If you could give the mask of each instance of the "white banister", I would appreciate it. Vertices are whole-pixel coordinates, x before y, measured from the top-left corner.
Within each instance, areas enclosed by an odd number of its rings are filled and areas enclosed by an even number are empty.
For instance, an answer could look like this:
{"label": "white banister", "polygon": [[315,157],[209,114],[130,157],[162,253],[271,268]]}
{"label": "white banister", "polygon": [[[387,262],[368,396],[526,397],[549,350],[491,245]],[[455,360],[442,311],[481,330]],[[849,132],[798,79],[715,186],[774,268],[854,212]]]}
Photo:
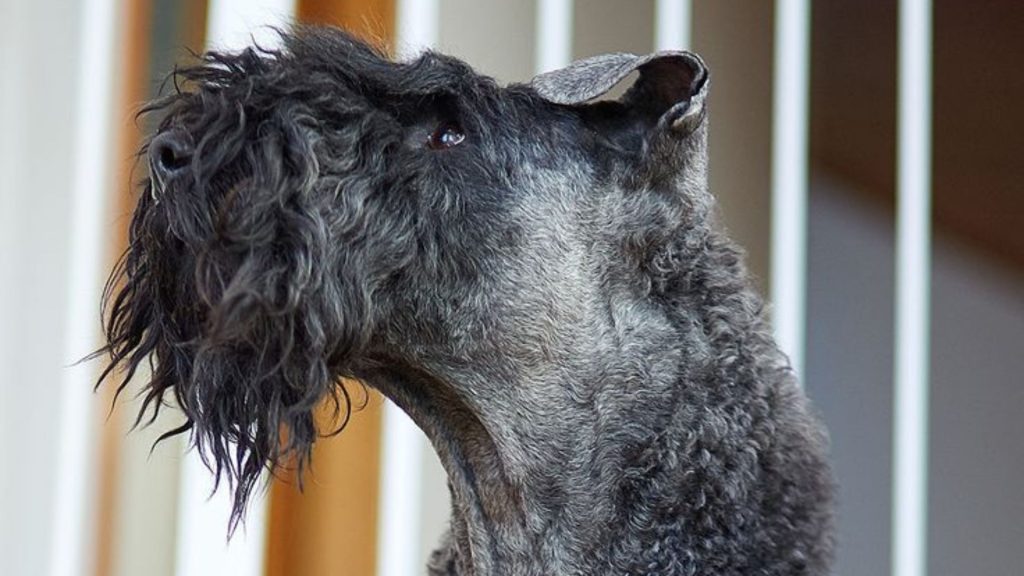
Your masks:
{"label": "white banister", "polygon": [[62,373],[59,414],[56,421],[59,429],[50,566],[50,576],[73,576],[82,573],[82,568],[93,556],[93,491],[96,486],[96,466],[93,440],[96,430],[92,387],[96,373],[93,363],[74,363],[96,348],[99,324],[98,305],[101,293],[104,250],[102,226],[110,177],[112,137],[111,104],[115,81],[113,72],[116,12],[117,2],[113,0],[87,0],[82,7],[78,61],[77,96],[75,115],[74,165],[67,253],[69,266],[66,291],[67,321],[63,344],[65,367]]}
{"label": "white banister", "polygon": [[692,0],[657,0],[655,7],[655,50],[691,49],[692,11]]}
{"label": "white banister", "polygon": [[927,572],[927,504],[929,365],[931,130],[932,7],[930,0],[901,0],[898,34],[898,143],[896,281],[894,395],[893,503],[892,512],[892,576],[925,576]]}
{"label": "white banister", "polygon": [[771,281],[772,316],[777,340],[799,376],[803,374],[806,318],[807,214],[809,79],[809,64],[810,6],[808,0],[777,0],[775,19],[775,75],[773,97]]}
{"label": "white banister", "polygon": [[538,0],[537,8],[535,62],[535,72],[540,73],[564,67],[572,61],[573,9],[573,0]]}

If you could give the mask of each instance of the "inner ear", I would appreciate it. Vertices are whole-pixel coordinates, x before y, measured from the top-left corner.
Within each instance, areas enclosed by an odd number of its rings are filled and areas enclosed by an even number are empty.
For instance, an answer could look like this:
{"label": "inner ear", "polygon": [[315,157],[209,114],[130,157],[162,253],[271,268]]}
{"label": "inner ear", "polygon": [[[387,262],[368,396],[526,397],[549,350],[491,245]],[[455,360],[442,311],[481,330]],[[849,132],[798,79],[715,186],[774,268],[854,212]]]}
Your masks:
{"label": "inner ear", "polygon": [[707,75],[702,66],[688,58],[665,57],[652,60],[639,67],[639,75],[636,81],[620,99],[623,103],[657,118],[662,116],[674,107],[681,104],[690,104],[695,97],[702,95]]}

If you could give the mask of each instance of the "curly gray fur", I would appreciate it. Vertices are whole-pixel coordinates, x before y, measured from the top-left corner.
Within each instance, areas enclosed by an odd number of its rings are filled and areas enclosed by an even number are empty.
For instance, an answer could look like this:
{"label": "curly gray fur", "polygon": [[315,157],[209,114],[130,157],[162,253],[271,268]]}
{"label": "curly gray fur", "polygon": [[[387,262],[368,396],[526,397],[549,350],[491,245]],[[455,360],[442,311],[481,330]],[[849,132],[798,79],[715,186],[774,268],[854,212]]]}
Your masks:
{"label": "curly gray fur", "polygon": [[[432,53],[400,64],[337,29],[303,29],[283,35],[283,49],[210,54],[175,74],[175,92],[148,107],[162,122],[143,152],[152,163],[131,224],[130,246],[107,288],[109,371],[155,365],[140,420],[153,416],[170,393],[187,416],[186,430],[218,476],[227,478],[234,490],[236,523],[263,469],[298,461],[300,474],[319,435],[312,413],[325,398],[333,399],[341,429],[353,406],[342,377],[376,387],[410,414],[431,439],[449,474],[453,503],[451,530],[428,567],[433,575],[826,575],[832,554],[831,485],[824,435],[771,333],[738,252],[715,226],[706,175],[706,70],[700,58],[686,52],[598,57],[540,77],[532,84],[501,87],[454,58]],[[592,101],[635,69],[640,78],[619,101]]]}

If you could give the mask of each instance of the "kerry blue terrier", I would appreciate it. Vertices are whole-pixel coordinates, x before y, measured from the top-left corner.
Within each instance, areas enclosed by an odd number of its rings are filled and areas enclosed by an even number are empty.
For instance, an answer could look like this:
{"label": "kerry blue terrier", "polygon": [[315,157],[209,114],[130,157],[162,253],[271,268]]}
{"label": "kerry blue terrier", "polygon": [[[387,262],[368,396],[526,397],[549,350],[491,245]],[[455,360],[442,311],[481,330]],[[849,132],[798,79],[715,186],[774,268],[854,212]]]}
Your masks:
{"label": "kerry blue terrier", "polygon": [[[282,49],[205,54],[196,65],[176,71],[174,92],[147,107],[162,120],[143,151],[151,167],[130,228],[130,245],[107,289],[109,374],[153,362],[141,418],[155,413],[170,393],[187,416],[186,431],[217,474],[232,482],[236,523],[264,468],[306,462],[320,434],[313,412],[326,400],[334,404],[341,427],[350,415],[353,380],[376,388],[407,412],[431,439],[449,475],[453,504],[451,529],[428,568],[433,575],[824,575],[832,553],[832,486],[825,437],[772,334],[738,252],[717,227],[707,181],[707,71],[699,56],[686,52],[601,55],[505,88],[456,59],[432,52],[399,64],[342,31],[300,28],[284,35]],[[634,71],[638,78],[618,100],[597,100]]]}

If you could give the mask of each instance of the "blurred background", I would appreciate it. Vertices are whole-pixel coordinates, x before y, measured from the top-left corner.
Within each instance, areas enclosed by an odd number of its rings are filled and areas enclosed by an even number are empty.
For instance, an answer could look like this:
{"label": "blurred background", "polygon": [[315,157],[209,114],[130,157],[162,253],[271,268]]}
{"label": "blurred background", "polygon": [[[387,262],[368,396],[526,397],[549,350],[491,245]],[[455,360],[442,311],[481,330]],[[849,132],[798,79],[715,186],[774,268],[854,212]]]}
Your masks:
{"label": "blurred background", "polygon": [[[0,537],[0,574],[20,576],[373,575],[418,574],[444,528],[448,512],[444,474],[425,440],[375,395],[342,434],[318,444],[313,475],[300,495],[292,480],[270,482],[240,533],[226,545],[227,514],[220,496],[208,500],[209,480],[180,437],[150,448],[155,437],[182,420],[169,410],[153,426],[130,433],[137,401],[126,393],[111,412],[112,387],[90,391],[101,364],[71,365],[99,344],[99,294],[107,272],[123,248],[134,191],[133,155],[148,124],[133,117],[176,63],[209,45],[239,47],[268,23],[306,22],[341,25],[406,55],[427,44],[460,57],[503,82],[522,81],[562,60],[612,51],[650,52],[657,46],[688,46],[703,56],[711,69],[711,182],[724,224],[744,247],[763,291],[771,293],[782,252],[773,249],[773,130],[778,131],[779,7],[770,1],[708,0],[693,1],[299,0],[236,2],[225,0],[0,0]],[[927,371],[930,395],[920,397],[927,415],[925,556],[929,575],[1020,575],[1024,561],[1024,146],[1024,4],[1018,0],[936,0],[933,4],[931,151],[931,270],[921,279],[930,290]],[[893,561],[894,391],[898,150],[898,0],[826,0],[801,15],[809,29],[806,122],[806,268],[796,332],[806,388],[830,429],[839,490],[840,549],[836,573],[849,576],[889,574]]]}

